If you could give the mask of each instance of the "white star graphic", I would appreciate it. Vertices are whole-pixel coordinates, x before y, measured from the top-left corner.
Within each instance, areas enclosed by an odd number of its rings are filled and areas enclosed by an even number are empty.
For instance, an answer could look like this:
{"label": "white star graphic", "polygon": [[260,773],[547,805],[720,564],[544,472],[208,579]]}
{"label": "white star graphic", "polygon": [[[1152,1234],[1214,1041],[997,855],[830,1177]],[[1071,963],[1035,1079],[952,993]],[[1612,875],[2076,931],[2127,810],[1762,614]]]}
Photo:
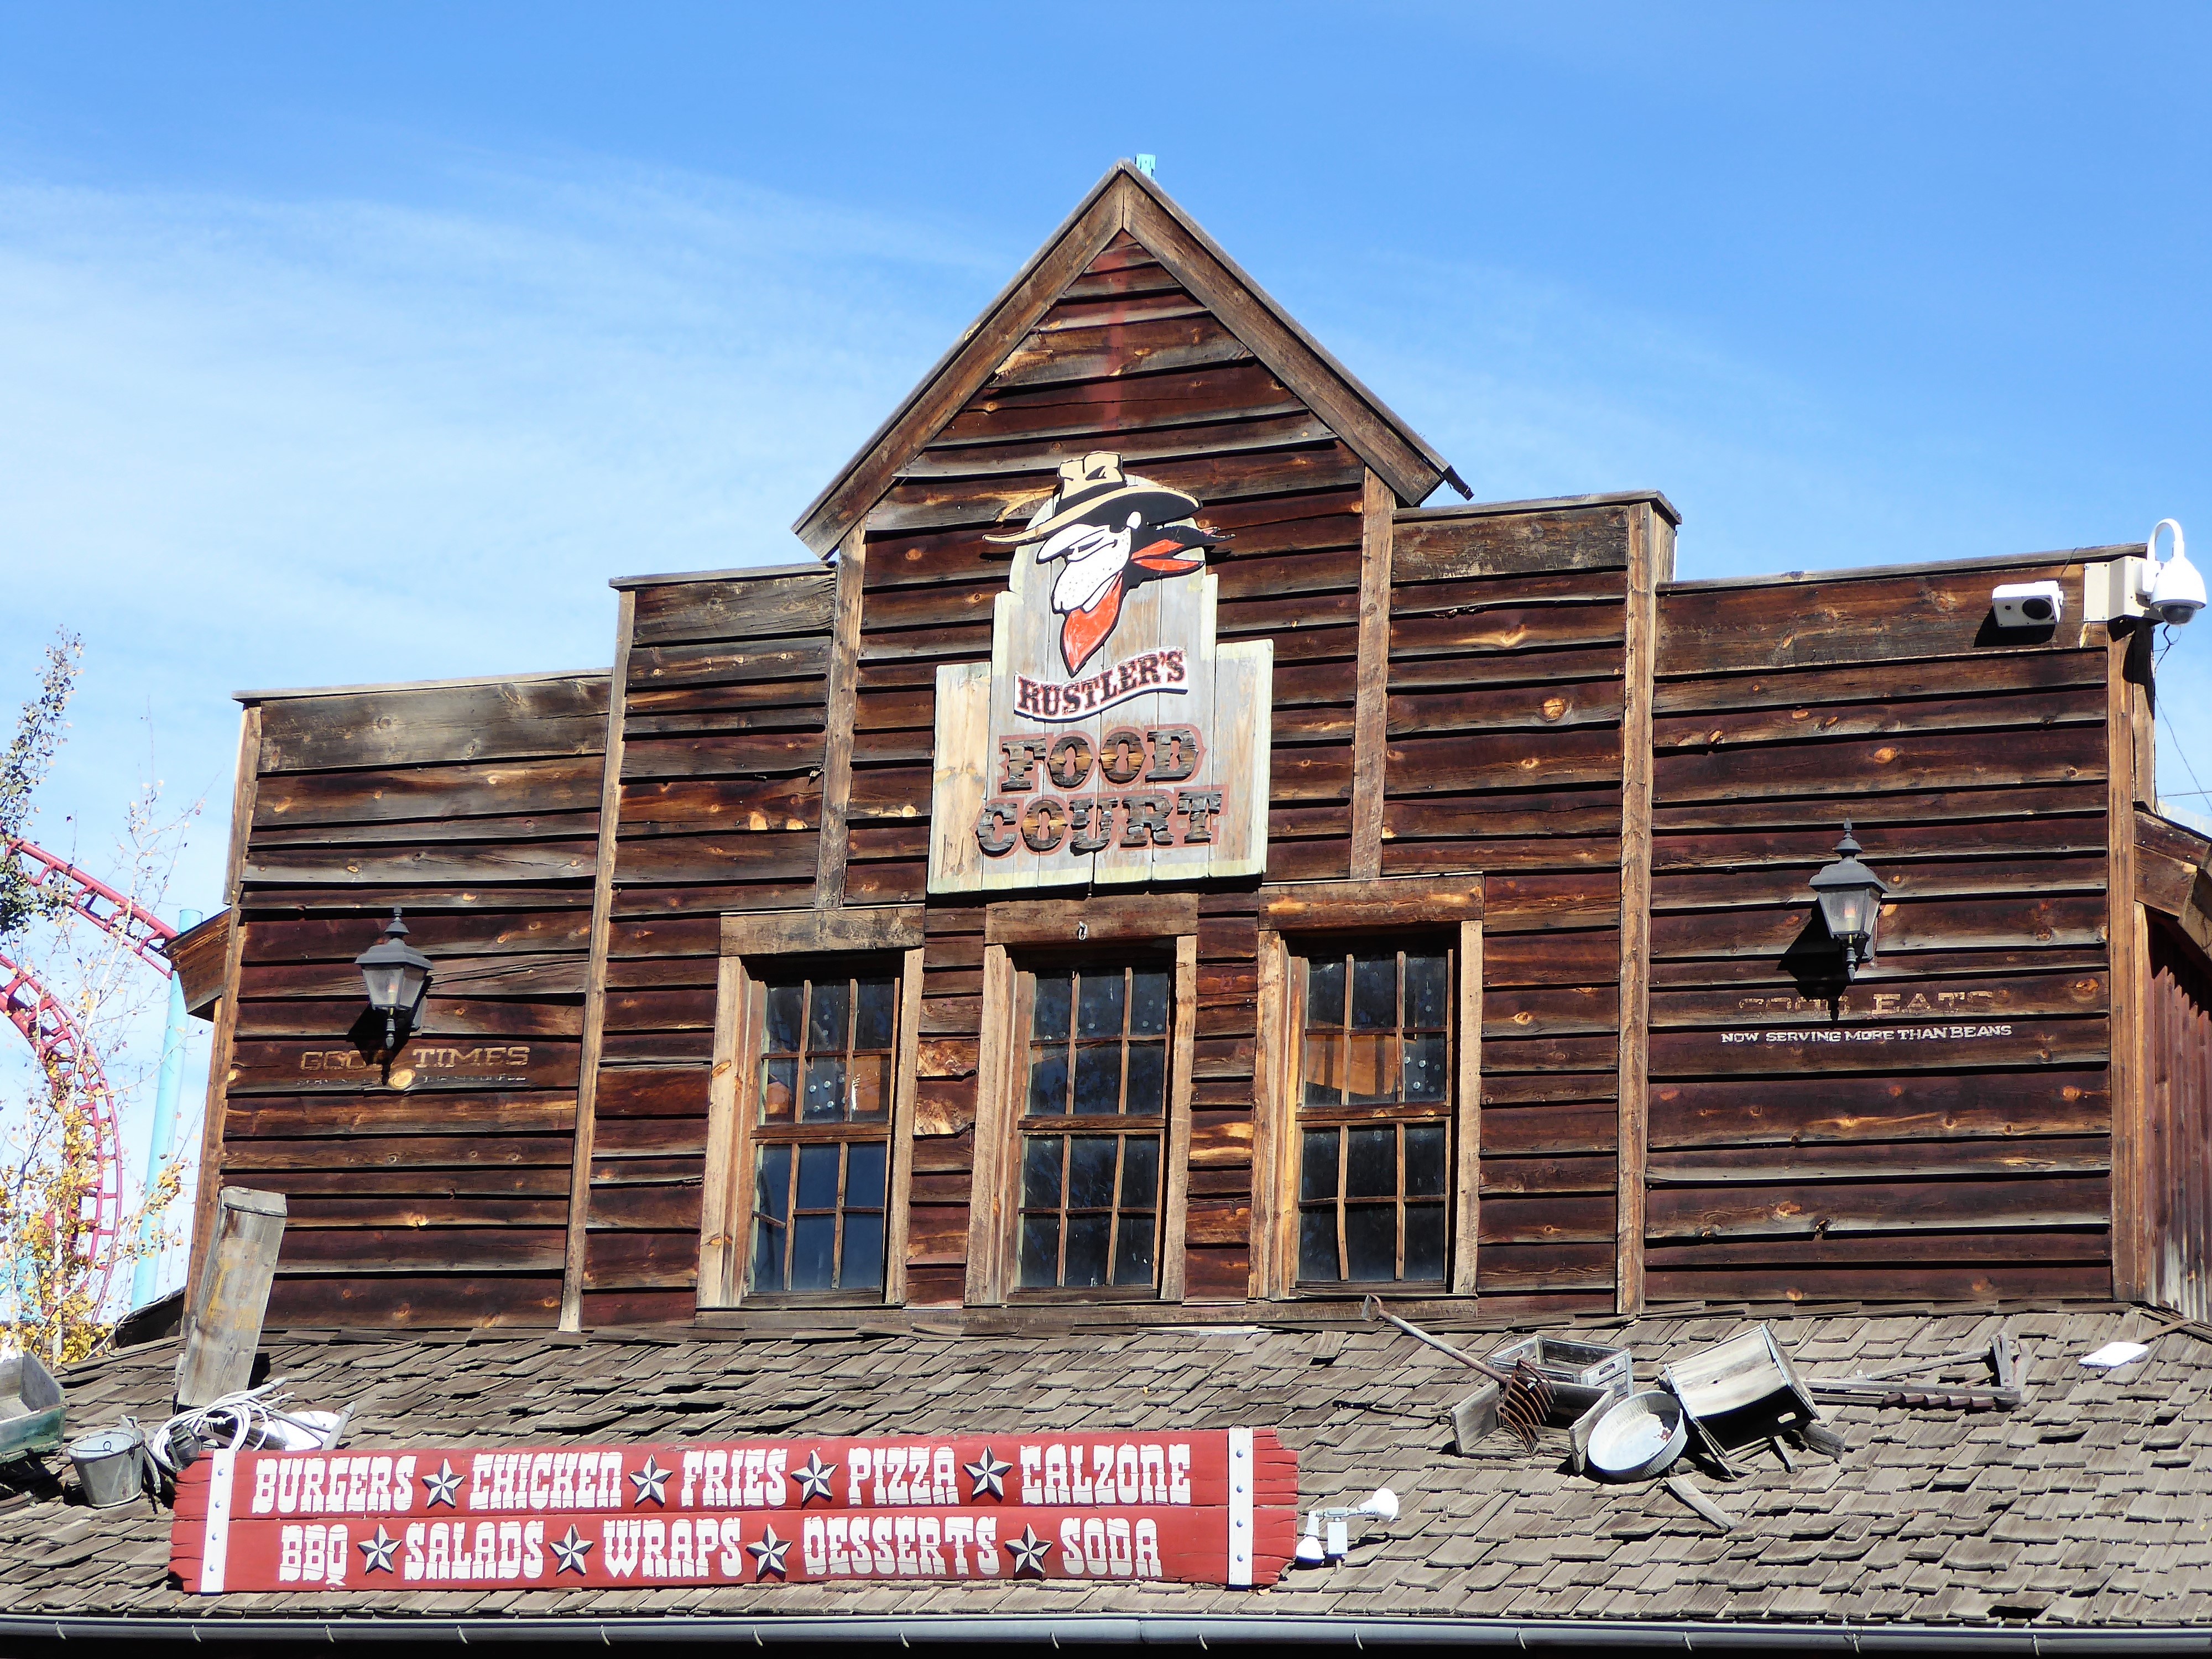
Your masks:
{"label": "white star graphic", "polygon": [[1037,1536],[1031,1527],[1025,1524],[1023,1534],[1005,1541],[1004,1547],[1013,1559],[1015,1577],[1046,1577],[1044,1557],[1050,1546],[1047,1540]]}
{"label": "white star graphic", "polygon": [[557,1559],[556,1576],[561,1572],[572,1571],[580,1576],[586,1575],[585,1557],[592,1547],[592,1541],[581,1536],[572,1522],[565,1538],[552,1540],[550,1546]]}
{"label": "white star graphic", "polygon": [[441,1504],[457,1508],[455,1495],[462,1477],[451,1468],[449,1460],[442,1460],[439,1473],[423,1475],[426,1508]]}
{"label": "white star graphic", "polygon": [[392,1572],[392,1557],[400,1540],[390,1536],[380,1522],[374,1538],[362,1540],[358,1546],[364,1556],[364,1572]]}
{"label": "white star graphic", "polygon": [[977,1462],[962,1466],[972,1482],[971,1498],[980,1498],[988,1492],[995,1498],[1004,1499],[1004,1478],[1012,1467],[1010,1463],[996,1460],[994,1449],[987,1446]]}
{"label": "white star graphic", "polygon": [[817,1497],[826,1502],[834,1501],[830,1480],[838,1466],[821,1462],[817,1451],[811,1449],[806,1465],[793,1472],[801,1488],[801,1504]]}
{"label": "white star graphic", "polygon": [[756,1579],[772,1577],[783,1580],[787,1577],[786,1556],[791,1540],[779,1539],[771,1526],[765,1526],[763,1540],[744,1547],[756,1559]]}
{"label": "white star graphic", "polygon": [[659,1506],[665,1506],[665,1487],[672,1471],[660,1468],[650,1452],[645,1465],[628,1476],[636,1488],[635,1503],[641,1504],[648,1502]]}

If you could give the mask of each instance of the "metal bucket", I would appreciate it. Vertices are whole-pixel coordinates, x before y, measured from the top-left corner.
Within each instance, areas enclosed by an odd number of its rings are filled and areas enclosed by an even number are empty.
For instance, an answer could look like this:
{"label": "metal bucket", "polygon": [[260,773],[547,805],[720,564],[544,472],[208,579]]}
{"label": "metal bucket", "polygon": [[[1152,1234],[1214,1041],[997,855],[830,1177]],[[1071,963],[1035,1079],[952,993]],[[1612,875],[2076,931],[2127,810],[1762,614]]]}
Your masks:
{"label": "metal bucket", "polygon": [[136,1428],[123,1426],[98,1431],[71,1443],[67,1449],[87,1504],[94,1508],[112,1507],[132,1502],[144,1488],[144,1440]]}

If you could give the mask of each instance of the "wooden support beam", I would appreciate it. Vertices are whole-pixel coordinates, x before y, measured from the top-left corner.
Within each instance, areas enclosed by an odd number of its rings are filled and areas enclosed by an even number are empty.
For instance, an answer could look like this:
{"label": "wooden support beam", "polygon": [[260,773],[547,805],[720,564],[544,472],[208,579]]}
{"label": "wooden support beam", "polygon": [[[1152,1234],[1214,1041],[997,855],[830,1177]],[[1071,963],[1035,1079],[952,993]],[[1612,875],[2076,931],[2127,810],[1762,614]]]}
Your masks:
{"label": "wooden support beam", "polygon": [[903,951],[895,1062],[889,1200],[885,1246],[885,1302],[896,1306],[906,1301],[915,1120],[919,1090],[918,1061],[926,951],[920,943]]}
{"label": "wooden support beam", "polygon": [[773,956],[867,952],[920,947],[923,939],[924,910],[919,904],[803,911],[730,913],[722,917],[720,936],[721,953],[732,956]]}
{"label": "wooden support beam", "polygon": [[627,684],[636,602],[635,589],[619,592],[617,646],[611,678],[580,1052],[559,1328],[572,1332],[581,1329],[581,1298],[586,1267],[597,1087],[603,1046],[611,921],[619,826]]}
{"label": "wooden support beam", "polygon": [[840,546],[837,562],[833,638],[830,662],[825,751],[821,787],[817,866],[814,904],[820,909],[836,909],[844,902],[849,841],[848,823],[857,696],[857,660],[865,565],[865,519],[850,531]]}
{"label": "wooden support beam", "polygon": [[2149,1246],[2145,1218],[2153,1192],[2148,1163],[2145,1006],[2149,989],[2148,922],[2138,898],[2136,802],[2147,784],[2137,774],[2142,761],[2137,732],[2148,712],[2143,687],[2148,684],[2148,626],[2116,622],[2107,649],[2106,742],[2107,933],[2111,986],[2112,1239],[2112,1293],[2116,1300],[2138,1300],[2149,1288]]}
{"label": "wooden support beam", "polygon": [[1160,1248],[1160,1296],[1162,1302],[1179,1303],[1186,1297],[1186,1247],[1191,1116],[1194,1085],[1198,962],[1194,901],[1193,930],[1175,938],[1174,1027]]}
{"label": "wooden support beam", "polygon": [[1006,1206],[1006,1164],[1012,1139],[1014,970],[1006,945],[986,944],[982,964],[982,1000],[978,1060],[965,1302],[972,1307],[1003,1304],[1009,1277],[1011,1217]]}
{"label": "wooden support beam", "polygon": [[1655,650],[1656,641],[1656,586],[1672,569],[1674,525],[1646,502],[1630,513],[1630,563],[1626,599],[1622,735],[1621,903],[1620,920],[1615,1297],[1618,1312],[1635,1314],[1644,1304],[1648,1142],[1649,1012]]}
{"label": "wooden support beam", "polygon": [[1393,517],[1398,501],[1388,484],[1370,468],[1365,474],[1363,505],[1350,869],[1353,879],[1372,879],[1380,876],[1384,811]]}
{"label": "wooden support beam", "polygon": [[258,704],[243,709],[223,898],[231,919],[225,947],[222,985],[215,1018],[206,1090],[186,1284],[196,1282],[215,1226],[223,1161],[225,1121],[237,1016],[237,995],[246,929],[242,902],[242,877],[259,780],[262,714]]}
{"label": "wooden support beam", "polygon": [[184,1325],[184,1351],[178,1371],[174,1401],[179,1408],[199,1407],[249,1386],[285,1227],[287,1200],[283,1194],[225,1186],[220,1189],[207,1252],[190,1281]]}

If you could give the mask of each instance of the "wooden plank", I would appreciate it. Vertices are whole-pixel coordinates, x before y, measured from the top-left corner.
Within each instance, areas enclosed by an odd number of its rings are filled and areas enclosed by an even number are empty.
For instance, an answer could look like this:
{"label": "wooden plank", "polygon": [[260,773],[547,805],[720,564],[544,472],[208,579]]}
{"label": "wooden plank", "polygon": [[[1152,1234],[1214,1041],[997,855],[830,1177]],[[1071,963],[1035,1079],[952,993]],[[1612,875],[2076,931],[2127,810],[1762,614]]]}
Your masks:
{"label": "wooden plank", "polygon": [[577,1117],[573,1133],[571,1182],[558,1324],[566,1332],[581,1329],[581,1299],[586,1273],[590,1183],[596,1125],[596,1101],[605,1040],[609,948],[619,833],[624,753],[623,723],[630,653],[635,632],[638,590],[624,589],[618,595],[616,650],[605,721],[599,847],[595,859],[581,1046],[579,1057]]}
{"label": "wooden plank", "polygon": [[719,963],[713,1063],[708,1086],[708,1134],[701,1193],[699,1261],[696,1290],[700,1309],[735,1306],[742,1292],[743,1242],[749,1218],[736,1205],[736,1161],[742,1136],[738,1127],[749,1070],[742,1050],[747,1037],[748,981],[741,958],[726,956]]}
{"label": "wooden plank", "polygon": [[284,1238],[286,1201],[283,1194],[227,1185],[220,1189],[208,1246],[191,1280],[185,1320],[184,1348],[176,1376],[175,1399],[179,1409],[203,1406],[248,1386],[258,1351],[272,1280]]}
{"label": "wooden plank", "polygon": [[1195,936],[1199,929],[1199,898],[1195,893],[1158,893],[1140,895],[1103,895],[1079,900],[1014,900],[990,903],[984,911],[984,938],[988,944],[1009,945],[1070,945],[1085,942],[1164,942],[1182,935]]}
{"label": "wooden plank", "polygon": [[1629,579],[1625,624],[1622,758],[1621,897],[1620,933],[1618,1098],[1620,1104],[1615,1239],[1615,1310],[1625,1316],[1641,1313],[1644,1302],[1650,1010],[1653,757],[1652,751],[1656,569],[1671,567],[1672,526],[1645,505],[1631,514],[1628,525]]}
{"label": "wooden plank", "polygon": [[1456,1128],[1453,1176],[1455,1185],[1451,1288],[1457,1296],[1475,1294],[1479,1281],[1483,1102],[1481,1094],[1484,985],[1482,923],[1479,918],[1468,918],[1458,924],[1456,1005],[1455,1010]]}
{"label": "wooden plank", "polygon": [[634,595],[632,644],[653,648],[686,641],[746,641],[829,634],[833,627],[836,601],[836,574],[825,566],[757,580],[695,579],[623,592]]}
{"label": "wooden plank", "polygon": [[847,536],[841,545],[836,582],[835,635],[829,676],[827,733],[821,785],[821,820],[815,900],[817,908],[833,909],[843,904],[848,852],[848,812],[854,744],[858,647],[865,566],[865,521]]}
{"label": "wooden plank", "polygon": [[226,988],[224,975],[229,956],[230,933],[236,920],[235,909],[225,908],[173,937],[164,948],[181,988],[186,1013],[211,1018],[211,1010]]}
{"label": "wooden plank", "polygon": [[2134,1300],[2144,1295],[2150,1277],[2149,1245],[2141,1218],[2151,1198],[2150,1172],[2146,1167],[2145,1000],[2148,994],[2147,921],[2137,899],[2136,801],[2143,787],[2136,774],[2135,704],[2142,694],[2134,681],[2140,672],[2147,678],[2150,628],[2115,624],[2106,650],[2107,716],[2104,732],[2109,873],[2106,933],[2111,955],[2112,1224],[2112,1293],[2116,1299]]}
{"label": "wooden plank", "polygon": [[1920,1226],[2011,1231],[2104,1225],[2109,1216],[2109,1184],[2100,1175],[1978,1181],[1845,1182],[1832,1185],[1798,1182],[1775,1187],[1654,1188],[1649,1233],[1652,1240],[1808,1237],[1869,1231],[1890,1232]]}
{"label": "wooden plank", "polygon": [[902,963],[891,1130],[890,1197],[886,1221],[884,1300],[894,1306],[904,1304],[908,1297],[908,1276],[919,1085],[921,1012],[927,951],[919,944],[904,951]]}
{"label": "wooden plank", "polygon": [[1385,748],[1392,605],[1392,510],[1396,501],[1383,480],[1370,470],[1364,474],[1358,618],[1358,639],[1349,872],[1353,880],[1371,880],[1380,876],[1386,762]]}
{"label": "wooden plank", "polygon": [[1001,1306],[1006,1296],[1012,1218],[1009,1209],[1010,1163],[1013,1130],[1014,971],[1005,945],[986,945],[982,969],[983,997],[975,1097],[975,1161],[969,1225],[965,1300],[971,1306]]}
{"label": "wooden plank", "polygon": [[2047,691],[2072,688],[2103,689],[2104,670],[2100,653],[2069,650],[1898,661],[1849,659],[1800,668],[1699,674],[1696,678],[1662,679],[1656,688],[1655,713],[1663,720],[1678,720],[1702,714],[1776,708],[1819,710],[1834,704],[1864,702],[1887,705],[1996,693]]}
{"label": "wooden plank", "polygon": [[1261,919],[1263,928],[1278,932],[1316,928],[1363,930],[1404,926],[1449,925],[1484,917],[1484,883],[1479,875],[1428,878],[1399,878],[1263,886],[1261,891]]}
{"label": "wooden plank", "polygon": [[224,1165],[224,1120],[235,1033],[237,998],[233,988],[239,985],[246,939],[250,929],[243,913],[241,877],[251,833],[259,773],[262,711],[252,705],[242,711],[223,898],[239,923],[228,930],[221,997],[216,1006],[207,1080],[186,1283],[197,1282],[217,1218],[217,1196]]}
{"label": "wooden plank", "polygon": [[1175,1021],[1170,1085],[1169,1118],[1161,1227],[1159,1297],[1164,1303],[1182,1303],[1187,1294],[1190,1158],[1198,998],[1198,939],[1194,927],[1178,933],[1175,940]]}
{"label": "wooden plank", "polygon": [[1279,933],[1261,929],[1257,937],[1255,1032],[1250,1138],[1252,1222],[1248,1294],[1255,1298],[1277,1299],[1291,1295],[1295,1286],[1296,1259],[1293,1103],[1289,1088],[1290,1000],[1288,949]]}
{"label": "wooden plank", "polygon": [[1407,582],[1534,574],[1547,572],[1626,568],[1629,562],[1628,507],[1611,505],[1468,517],[1409,509],[1397,514],[1394,562],[1396,580]]}
{"label": "wooden plank", "polygon": [[726,955],[758,957],[905,950],[921,945],[923,936],[923,913],[921,906],[907,905],[726,915],[721,921],[721,951]]}
{"label": "wooden plank", "polygon": [[279,773],[259,781],[253,816],[257,830],[313,823],[357,825],[389,822],[442,822],[469,817],[596,810],[602,769],[596,747],[589,755],[330,773]]}
{"label": "wooden plank", "polygon": [[401,766],[592,754],[605,744],[609,686],[605,675],[550,680],[490,682],[466,685],[281,699],[262,702],[260,770],[270,773],[379,766]]}

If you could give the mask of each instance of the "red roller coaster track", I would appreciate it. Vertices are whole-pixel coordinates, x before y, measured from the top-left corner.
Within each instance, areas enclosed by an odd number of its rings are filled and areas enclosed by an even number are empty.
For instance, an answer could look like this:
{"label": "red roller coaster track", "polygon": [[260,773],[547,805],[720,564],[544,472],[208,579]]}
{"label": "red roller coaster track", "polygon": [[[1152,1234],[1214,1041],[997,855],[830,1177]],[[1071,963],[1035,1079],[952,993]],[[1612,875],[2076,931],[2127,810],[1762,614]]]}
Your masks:
{"label": "red roller coaster track", "polygon": [[[32,970],[0,954],[0,1009],[30,1044],[43,1069],[88,1114],[95,1150],[97,1179],[76,1220],[77,1243],[96,1302],[104,1301],[115,1263],[115,1246],[122,1219],[121,1164],[116,1102],[94,1048]],[[120,941],[165,978],[173,971],[165,950],[177,930],[94,878],[26,841],[11,837],[0,843],[0,855],[18,863],[30,887],[64,893],[70,909]]]}

